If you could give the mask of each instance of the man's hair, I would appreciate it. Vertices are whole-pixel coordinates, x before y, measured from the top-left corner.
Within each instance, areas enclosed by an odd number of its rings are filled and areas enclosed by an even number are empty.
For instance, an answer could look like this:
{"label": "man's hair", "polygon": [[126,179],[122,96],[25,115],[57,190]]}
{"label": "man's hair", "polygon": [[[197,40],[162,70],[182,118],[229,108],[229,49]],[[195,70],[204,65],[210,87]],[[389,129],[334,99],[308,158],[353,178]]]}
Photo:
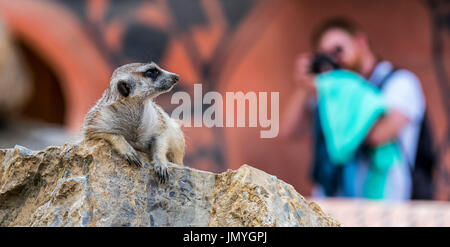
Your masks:
{"label": "man's hair", "polygon": [[360,27],[357,23],[350,19],[343,17],[334,17],[324,21],[319,25],[317,27],[313,32],[311,38],[311,42],[314,47],[315,47],[319,44],[318,43],[324,34],[328,31],[334,29],[338,29],[342,30],[346,32],[352,36],[354,36],[361,31]]}

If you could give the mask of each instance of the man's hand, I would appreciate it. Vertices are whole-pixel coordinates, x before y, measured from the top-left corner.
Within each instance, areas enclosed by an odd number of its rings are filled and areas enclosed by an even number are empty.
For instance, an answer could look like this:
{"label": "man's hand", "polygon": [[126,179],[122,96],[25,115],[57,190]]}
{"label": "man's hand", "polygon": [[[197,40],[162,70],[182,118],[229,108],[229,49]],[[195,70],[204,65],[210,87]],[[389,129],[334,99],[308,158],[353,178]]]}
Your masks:
{"label": "man's hand", "polygon": [[294,67],[294,75],[293,77],[296,84],[297,85],[301,88],[309,92],[315,93],[316,89],[314,83],[314,76],[310,71],[310,67],[311,63],[312,55],[311,53],[303,53],[298,57]]}
{"label": "man's hand", "polygon": [[379,146],[395,139],[399,133],[402,128],[409,122],[409,119],[403,114],[399,111],[394,109],[389,111],[389,113],[378,120],[374,125],[366,138],[366,142],[371,146]]}

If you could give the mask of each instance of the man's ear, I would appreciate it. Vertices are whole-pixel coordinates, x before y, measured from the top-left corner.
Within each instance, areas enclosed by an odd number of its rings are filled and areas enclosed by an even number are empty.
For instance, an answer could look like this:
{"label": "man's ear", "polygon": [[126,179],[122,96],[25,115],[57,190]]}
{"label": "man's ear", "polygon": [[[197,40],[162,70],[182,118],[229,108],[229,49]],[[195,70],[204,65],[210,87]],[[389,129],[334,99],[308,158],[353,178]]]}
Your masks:
{"label": "man's ear", "polygon": [[366,34],[361,32],[358,32],[355,36],[354,38],[357,42],[358,46],[359,46],[363,49],[370,49],[370,46],[368,38]]}
{"label": "man's ear", "polygon": [[118,82],[117,87],[118,90],[121,95],[125,97],[129,96],[129,95],[131,91],[131,85],[127,82],[122,80]]}

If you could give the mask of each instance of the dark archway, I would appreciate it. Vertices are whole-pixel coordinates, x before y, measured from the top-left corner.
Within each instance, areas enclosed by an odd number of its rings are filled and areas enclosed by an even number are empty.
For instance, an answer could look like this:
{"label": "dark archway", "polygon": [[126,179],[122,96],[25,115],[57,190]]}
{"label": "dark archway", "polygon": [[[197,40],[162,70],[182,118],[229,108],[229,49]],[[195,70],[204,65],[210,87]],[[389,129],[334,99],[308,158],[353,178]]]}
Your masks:
{"label": "dark archway", "polygon": [[33,93],[20,114],[21,117],[28,119],[41,121],[56,124],[64,124],[66,105],[62,90],[60,81],[53,69],[47,64],[45,60],[41,58],[24,42],[20,40],[16,40],[15,45],[23,56],[25,64],[29,70],[33,87]]}

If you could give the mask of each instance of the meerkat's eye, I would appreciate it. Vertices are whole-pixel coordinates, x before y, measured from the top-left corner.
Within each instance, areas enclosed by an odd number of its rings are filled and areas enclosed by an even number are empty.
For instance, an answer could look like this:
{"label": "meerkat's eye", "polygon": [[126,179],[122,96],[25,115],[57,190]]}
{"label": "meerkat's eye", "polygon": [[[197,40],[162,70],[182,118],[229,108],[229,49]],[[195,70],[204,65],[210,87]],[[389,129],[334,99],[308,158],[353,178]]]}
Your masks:
{"label": "meerkat's eye", "polygon": [[153,80],[157,78],[159,74],[159,70],[155,68],[152,68],[144,72],[144,77],[147,77],[153,79]]}

